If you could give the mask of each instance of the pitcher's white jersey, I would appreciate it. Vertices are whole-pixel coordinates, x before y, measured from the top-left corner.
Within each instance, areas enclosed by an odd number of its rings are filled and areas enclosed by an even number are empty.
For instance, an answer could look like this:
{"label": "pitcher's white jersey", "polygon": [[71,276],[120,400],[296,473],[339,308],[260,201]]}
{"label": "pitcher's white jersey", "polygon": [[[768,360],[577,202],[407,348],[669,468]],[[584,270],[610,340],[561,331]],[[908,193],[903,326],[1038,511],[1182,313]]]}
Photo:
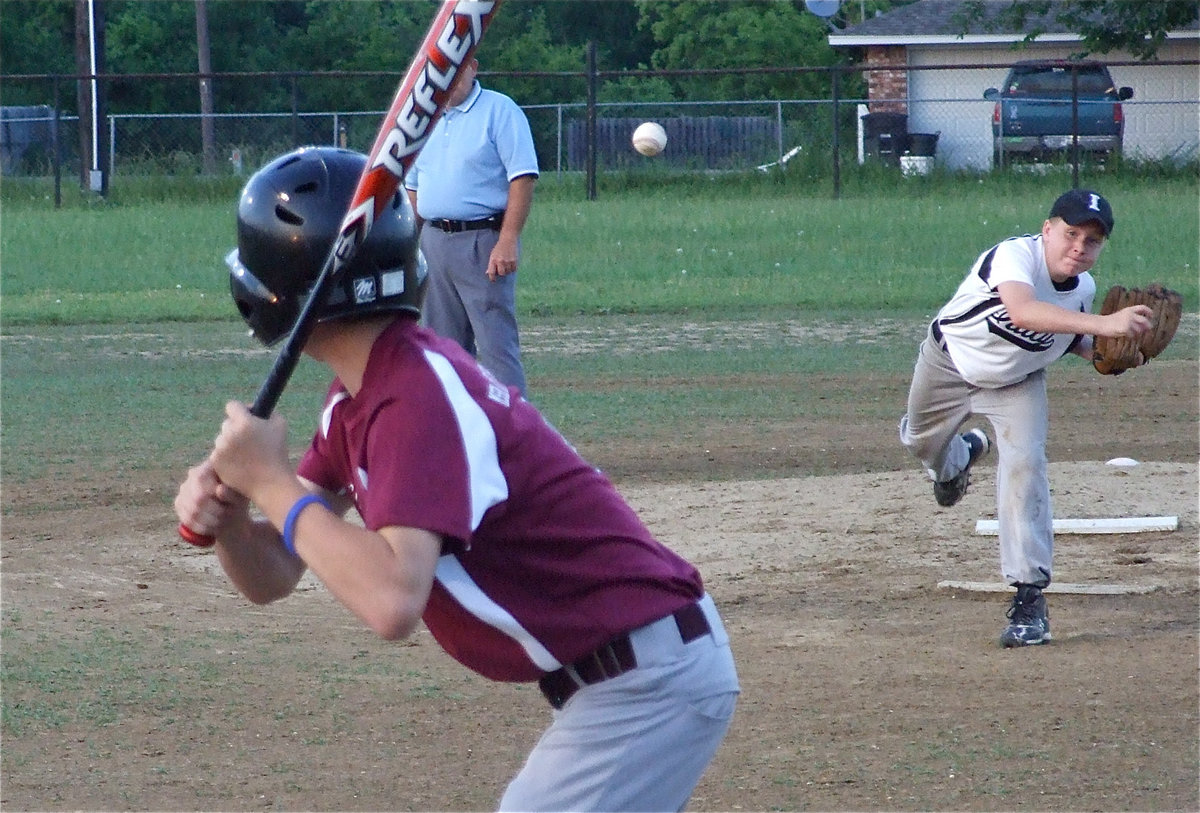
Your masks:
{"label": "pitcher's white jersey", "polygon": [[1044,368],[1071,350],[1082,337],[1077,335],[1037,332],[1019,328],[1012,323],[998,292],[999,283],[1014,281],[1033,286],[1036,299],[1070,310],[1091,313],[1096,287],[1092,274],[1085,272],[1058,285],[1051,278],[1045,260],[1041,234],[1008,238],[980,256],[949,302],[941,309],[934,323],[934,335],[940,334],[946,349],[964,380],[981,388],[998,388],[1021,381],[1031,373]]}

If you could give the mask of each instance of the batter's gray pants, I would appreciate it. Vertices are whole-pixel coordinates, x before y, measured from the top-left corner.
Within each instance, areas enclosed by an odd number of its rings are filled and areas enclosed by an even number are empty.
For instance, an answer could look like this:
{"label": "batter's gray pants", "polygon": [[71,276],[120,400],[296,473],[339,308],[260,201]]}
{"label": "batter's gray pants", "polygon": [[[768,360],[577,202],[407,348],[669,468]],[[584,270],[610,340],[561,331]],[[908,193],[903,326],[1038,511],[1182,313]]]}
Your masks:
{"label": "batter's gray pants", "polygon": [[490,281],[486,275],[489,256],[498,239],[498,232],[488,229],[449,233],[428,225],[422,229],[421,244],[428,267],[429,278],[422,313],[422,322],[440,335],[454,340],[469,352],[503,384],[516,387],[525,396],[526,381],[521,359],[515,300],[516,273]]}
{"label": "batter's gray pants", "polygon": [[683,808],[726,733],[740,689],[727,635],[710,597],[700,601],[712,632],[684,645],[672,616],[631,632],[630,636],[638,666],[625,674],[579,689],[555,715],[553,721],[505,792],[499,808],[503,811],[675,811]]}
{"label": "batter's gray pants", "polygon": [[995,389],[978,388],[964,381],[947,353],[928,335],[919,350],[908,400],[907,413],[900,421],[900,441],[922,462],[932,480],[947,481],[961,472],[969,458],[969,448],[957,433],[971,414],[985,416],[992,424],[997,454],[996,497],[1001,569],[1005,582],[1047,585],[1051,579],[1053,546],[1052,510],[1046,448],[1049,409],[1044,371],[1035,372],[1019,383]]}

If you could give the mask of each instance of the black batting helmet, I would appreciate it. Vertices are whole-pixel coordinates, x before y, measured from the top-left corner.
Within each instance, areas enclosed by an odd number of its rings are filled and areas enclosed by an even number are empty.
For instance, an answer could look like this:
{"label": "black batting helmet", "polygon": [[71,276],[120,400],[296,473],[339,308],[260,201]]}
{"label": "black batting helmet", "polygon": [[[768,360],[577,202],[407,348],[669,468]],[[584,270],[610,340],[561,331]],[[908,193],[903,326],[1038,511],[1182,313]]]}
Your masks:
{"label": "black batting helmet", "polygon": [[[337,148],[305,147],[276,158],[254,174],[242,190],[237,211],[237,248],[227,256],[232,297],[254,336],[268,346],[289,334],[338,234],[367,157],[359,153]],[[425,261],[419,249],[416,220],[406,194],[401,188],[373,224],[364,242],[330,287],[324,305],[316,312],[320,321],[386,311],[404,311],[419,317],[426,279]]]}

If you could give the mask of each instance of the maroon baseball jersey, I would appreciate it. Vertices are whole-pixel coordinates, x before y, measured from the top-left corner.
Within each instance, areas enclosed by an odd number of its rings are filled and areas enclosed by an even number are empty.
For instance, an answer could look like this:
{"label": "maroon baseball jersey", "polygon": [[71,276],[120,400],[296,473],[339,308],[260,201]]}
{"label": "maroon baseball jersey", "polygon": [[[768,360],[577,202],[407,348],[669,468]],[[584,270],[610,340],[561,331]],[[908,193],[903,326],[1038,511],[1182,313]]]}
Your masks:
{"label": "maroon baseball jersey", "polygon": [[621,634],[672,612],[704,595],[700,576],[692,565],[655,540],[605,476],[581,458],[535,408],[480,367],[459,345],[401,318],[374,342],[359,395],[351,399],[339,381],[333,381],[319,427],[298,473],[330,491],[351,495],[368,529],[399,526],[427,529],[445,539],[424,621],[444,650],[468,667],[495,680],[530,681],[575,660]]}

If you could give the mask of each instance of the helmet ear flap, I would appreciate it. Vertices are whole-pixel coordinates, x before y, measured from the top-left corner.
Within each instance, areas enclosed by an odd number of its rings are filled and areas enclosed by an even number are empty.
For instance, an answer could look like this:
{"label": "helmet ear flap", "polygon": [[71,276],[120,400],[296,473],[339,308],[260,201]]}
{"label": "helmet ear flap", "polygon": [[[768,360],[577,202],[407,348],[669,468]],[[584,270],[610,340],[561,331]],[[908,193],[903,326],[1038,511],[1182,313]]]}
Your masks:
{"label": "helmet ear flap", "polygon": [[298,314],[299,305],[294,297],[282,298],[278,297],[250,272],[241,261],[238,249],[234,249],[227,254],[225,261],[230,273],[230,284],[231,294],[239,313],[250,328],[252,334],[266,345],[272,345],[289,332]]}

